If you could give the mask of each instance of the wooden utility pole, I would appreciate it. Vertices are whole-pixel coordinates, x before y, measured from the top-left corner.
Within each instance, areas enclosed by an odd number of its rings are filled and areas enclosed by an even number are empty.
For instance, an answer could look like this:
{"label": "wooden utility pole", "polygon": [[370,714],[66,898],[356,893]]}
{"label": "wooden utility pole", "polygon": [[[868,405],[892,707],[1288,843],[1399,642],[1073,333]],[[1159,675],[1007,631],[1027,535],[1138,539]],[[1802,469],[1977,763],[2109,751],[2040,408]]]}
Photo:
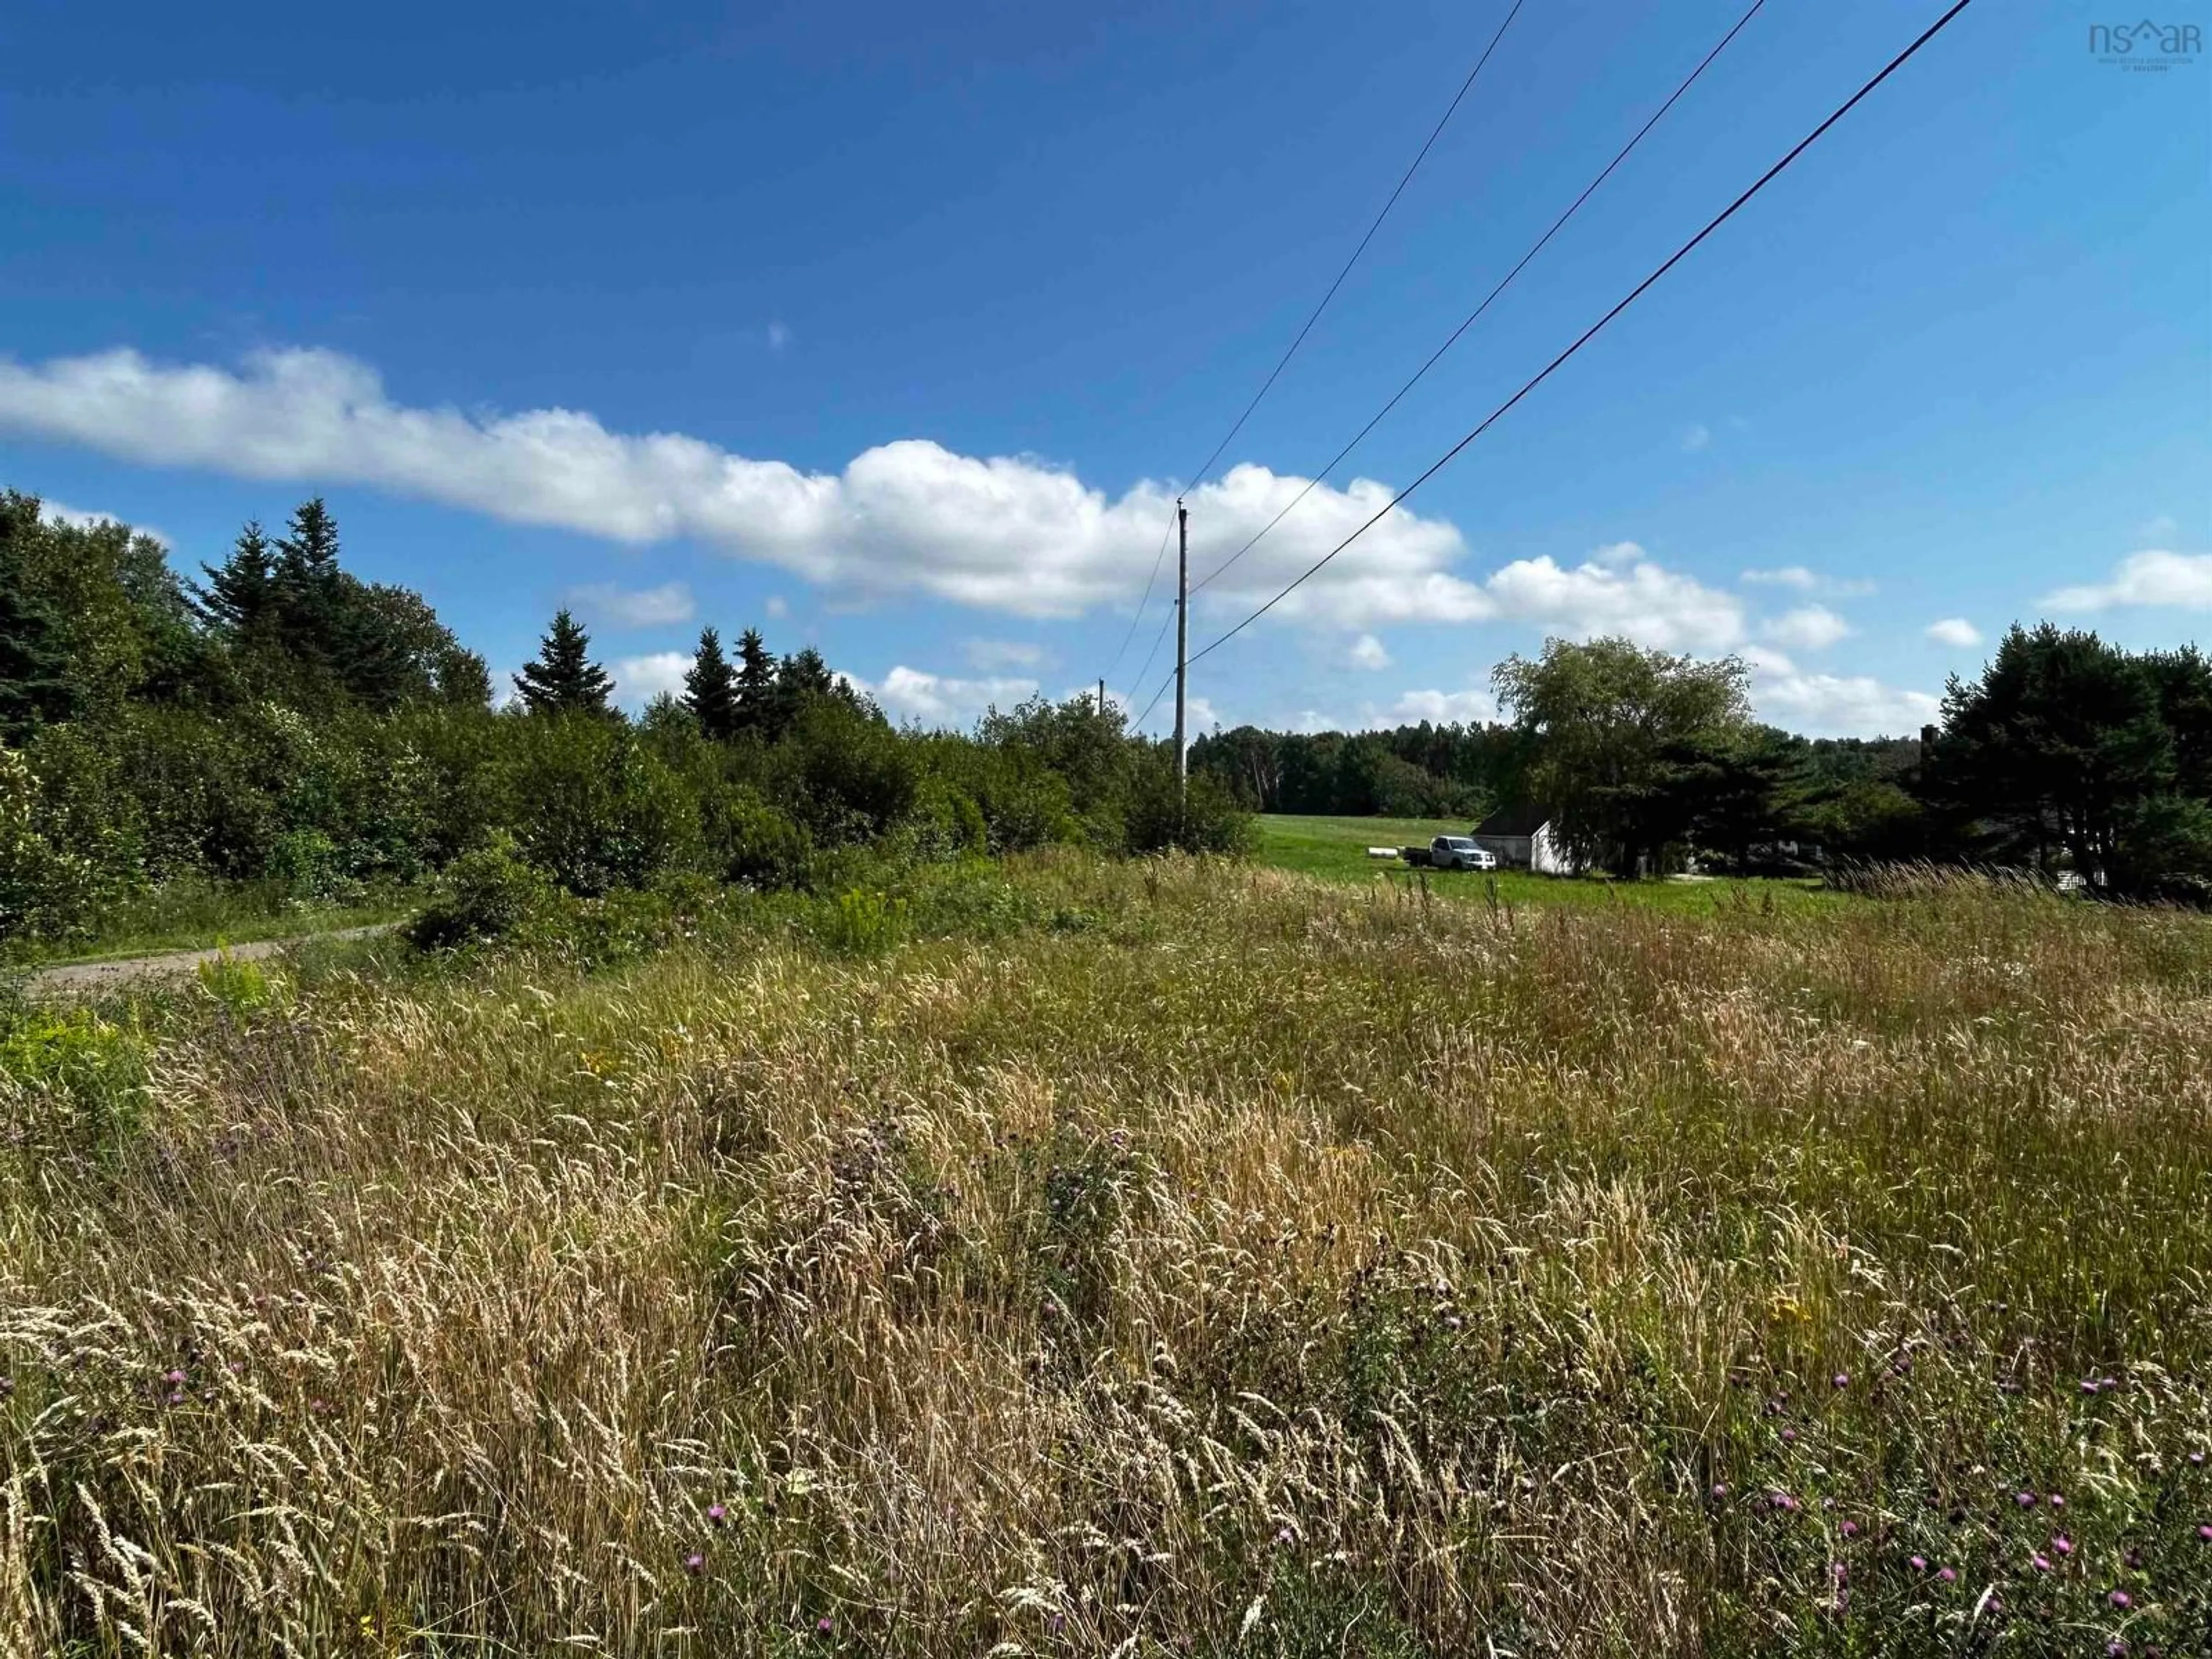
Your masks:
{"label": "wooden utility pole", "polygon": [[1178,580],[1176,609],[1176,653],[1175,720],[1174,724],[1179,823],[1184,814],[1187,798],[1187,736],[1186,713],[1188,583],[1188,512],[1179,499],[1177,506],[1178,533]]}
{"label": "wooden utility pole", "polygon": [[1106,712],[1106,684],[1103,676],[1097,682],[1097,711],[1103,719]]}

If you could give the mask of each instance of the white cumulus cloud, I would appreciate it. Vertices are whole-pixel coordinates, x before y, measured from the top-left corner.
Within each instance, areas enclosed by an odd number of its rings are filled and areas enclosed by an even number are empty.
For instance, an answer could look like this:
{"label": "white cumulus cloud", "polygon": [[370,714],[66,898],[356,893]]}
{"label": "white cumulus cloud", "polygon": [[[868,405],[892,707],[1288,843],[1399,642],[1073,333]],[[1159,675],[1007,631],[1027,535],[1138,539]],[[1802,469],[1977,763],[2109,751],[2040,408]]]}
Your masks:
{"label": "white cumulus cloud", "polygon": [[629,590],[611,584],[590,584],[572,590],[571,599],[588,616],[625,626],[647,627],[688,622],[696,612],[691,591],[682,582],[671,582],[647,589]]}
{"label": "white cumulus cloud", "polygon": [[902,665],[894,665],[879,683],[848,676],[856,687],[871,696],[894,721],[912,721],[932,727],[965,727],[994,707],[1006,710],[1036,693],[1039,685],[1036,679],[1015,678],[958,678]]}
{"label": "white cumulus cloud", "polygon": [[616,659],[610,671],[615,682],[617,699],[629,707],[641,707],[662,692],[681,696],[684,679],[694,661],[693,654],[672,650]]}
{"label": "white cumulus cloud", "polygon": [[1891,687],[1873,678],[1804,672],[1779,652],[1753,647],[1739,653],[1751,669],[1752,702],[1760,719],[1789,730],[1811,736],[1911,735],[1940,715],[1940,699],[1932,694]]}
{"label": "white cumulus cloud", "polygon": [[1929,624],[1924,631],[1926,637],[1936,642],[1961,648],[1971,647],[1981,644],[1984,635],[1975,625],[1965,618],[1952,617],[1942,619]]}
{"label": "white cumulus cloud", "polygon": [[[204,467],[243,477],[366,483],[518,523],[554,526],[636,546],[684,537],[861,595],[910,592],[1033,617],[1067,617],[1133,592],[1172,501],[1164,487],[1146,481],[1112,498],[1070,473],[1024,458],[962,456],[925,439],[904,439],[864,450],[837,473],[806,473],[781,461],[747,459],[681,433],[611,433],[589,413],[556,407],[504,415],[395,402],[371,367],[329,349],[289,349],[257,353],[239,368],[158,363],[129,349],[27,365],[0,360],[0,428],[158,465]],[[1396,508],[1287,605],[1357,626],[1358,617],[1482,612],[1480,596],[1443,568],[1464,550],[1455,528]],[[1358,479],[1341,489],[1323,484],[1213,591],[1230,605],[1274,592],[1388,502],[1387,485]],[[1252,537],[1304,482],[1245,465],[1193,493],[1194,561],[1203,569]]]}
{"label": "white cumulus cloud", "polygon": [[1488,691],[1479,690],[1446,691],[1437,690],[1418,690],[1407,691],[1387,710],[1387,719],[1374,720],[1370,724],[1394,726],[1426,721],[1438,725],[1458,724],[1479,725],[1497,721],[1501,716],[1496,700]]}
{"label": "white cumulus cloud", "polygon": [[1366,671],[1380,671],[1391,665],[1392,659],[1382,641],[1374,634],[1362,634],[1347,650],[1347,659],[1352,665]]}
{"label": "white cumulus cloud", "polygon": [[43,498],[40,504],[42,516],[51,523],[73,528],[89,529],[107,523],[124,524],[133,531],[166,546],[170,545],[170,538],[151,527],[106,512],[79,509],[51,498]]}
{"label": "white cumulus cloud", "polygon": [[1474,591],[1488,602],[1488,616],[1528,623],[1575,638],[1620,634],[1648,647],[1671,649],[1720,649],[1741,641],[1746,629],[1742,606],[1735,598],[1659,565],[1633,542],[1605,546],[1579,566],[1562,567],[1547,556],[1509,562]]}
{"label": "white cumulus cloud", "polygon": [[2046,596],[2041,603],[2055,611],[2095,611],[2120,606],[2167,607],[2187,610],[2212,610],[2212,554],[2185,554],[2163,550],[2139,551],[2123,559],[2106,582],[2065,587]]}
{"label": "white cumulus cloud", "polygon": [[1818,604],[1797,607],[1769,622],[1764,629],[1766,636],[1784,645],[1807,649],[1821,649],[1849,635],[1853,631],[1844,617]]}
{"label": "white cumulus cloud", "polygon": [[[681,433],[611,433],[589,413],[559,407],[506,414],[398,403],[370,366],[328,349],[290,349],[258,353],[237,368],[160,363],[127,349],[28,365],[0,360],[0,428],[153,465],[202,467],[243,477],[366,484],[521,524],[550,526],[635,546],[685,538],[834,587],[845,603],[906,592],[1037,618],[1069,617],[1133,598],[1172,505],[1168,490],[1146,480],[1113,497],[1068,471],[1026,458],[963,456],[919,438],[867,448],[839,471],[818,473],[741,456]],[[1357,478],[1340,488],[1323,483],[1200,597],[1211,623],[1225,623],[1270,598],[1379,512],[1376,526],[1279,606],[1277,614],[1358,633],[1392,623],[1517,621],[1577,637],[1613,631],[1668,648],[1711,648],[1743,636],[1739,602],[1654,562],[1632,542],[1616,543],[1571,568],[1547,557],[1514,561],[1477,580],[1455,573],[1468,550],[1453,525],[1389,506],[1389,485]],[[1306,480],[1246,464],[1190,494],[1193,568],[1217,568],[1304,489]]]}

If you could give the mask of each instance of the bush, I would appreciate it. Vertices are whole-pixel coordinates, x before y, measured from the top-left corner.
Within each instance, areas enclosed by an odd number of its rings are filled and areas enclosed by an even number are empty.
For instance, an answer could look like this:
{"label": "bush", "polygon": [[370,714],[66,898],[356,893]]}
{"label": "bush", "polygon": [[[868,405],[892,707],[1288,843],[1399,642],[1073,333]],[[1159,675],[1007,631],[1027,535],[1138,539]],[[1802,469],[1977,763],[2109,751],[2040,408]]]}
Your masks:
{"label": "bush", "polygon": [[823,942],[834,949],[853,954],[866,954],[889,948],[906,935],[910,920],[910,908],[907,899],[863,888],[843,890],[823,912],[818,933]]}
{"label": "bush", "polygon": [[617,887],[641,887],[657,872],[696,857],[699,836],[698,805],[679,778],[658,761],[624,725],[599,715],[515,717],[515,751],[506,773],[503,804],[507,823],[526,858],[568,891],[581,896],[598,896]]}
{"label": "bush", "polygon": [[791,735],[775,750],[777,792],[810,830],[817,843],[835,846],[872,839],[907,817],[915,804],[923,775],[917,748],[877,715],[832,697],[818,697],[806,704]]}
{"label": "bush", "polygon": [[80,1009],[63,1012],[26,1009],[0,1018],[0,1096],[10,1096],[11,1139],[27,1153],[64,1156],[114,1152],[135,1136],[144,1116],[145,1048],[135,1034]]}
{"label": "bush", "polygon": [[1184,802],[1179,812],[1175,775],[1171,761],[1161,756],[1142,766],[1134,782],[1125,816],[1125,850],[1134,854],[1177,849],[1187,852],[1240,856],[1249,853],[1256,842],[1256,824],[1224,782],[1211,773],[1195,772],[1189,775]]}
{"label": "bush", "polygon": [[0,747],[0,937],[51,936],[75,932],[87,923],[100,887],[93,861],[56,848],[35,826],[35,784],[20,753]]}
{"label": "bush", "polygon": [[806,886],[813,861],[813,844],[806,830],[787,814],[748,793],[731,796],[722,806],[718,833],[723,875],[729,882],[766,892]]}
{"label": "bush", "polygon": [[461,855],[445,871],[434,896],[408,927],[408,939],[420,949],[446,949],[480,940],[495,940],[512,936],[547,904],[552,888],[544,873],[523,860],[512,839],[501,836],[488,845]]}

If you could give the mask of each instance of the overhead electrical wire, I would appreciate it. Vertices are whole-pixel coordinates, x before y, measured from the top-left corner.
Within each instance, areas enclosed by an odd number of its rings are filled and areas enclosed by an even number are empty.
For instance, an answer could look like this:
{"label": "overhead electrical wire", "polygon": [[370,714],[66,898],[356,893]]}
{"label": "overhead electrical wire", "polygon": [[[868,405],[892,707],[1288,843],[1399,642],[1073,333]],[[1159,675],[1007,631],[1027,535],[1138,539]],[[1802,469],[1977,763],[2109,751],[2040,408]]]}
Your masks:
{"label": "overhead electrical wire", "polygon": [[[1365,521],[1273,596],[1189,658],[1189,664],[1204,659],[1270,611],[1401,504],[1548,378],[1729,220],[1953,21],[1973,0],[1959,0],[1849,98],[1582,334]],[[1147,714],[1166,689],[1165,682],[1146,708]]]}
{"label": "overhead electrical wire", "polygon": [[[1488,62],[1526,0],[1513,0],[1513,4],[1367,229],[1278,362],[1201,466],[1186,477],[1186,489],[1200,484],[1280,376],[1350,274]],[[1163,562],[1168,538],[1165,534],[1127,634],[1105,672],[1109,677],[1121,659],[1146,611]],[[1172,535],[1175,521],[1171,516],[1168,533]]]}
{"label": "overhead electrical wire", "polygon": [[1486,64],[1526,0],[1516,0],[1425,142],[1365,232],[1291,342],[1241,413],[1201,465],[1189,476],[1191,486],[1201,483],[1294,356],[1370,242]]}
{"label": "overhead electrical wire", "polygon": [[1667,99],[1472,311],[1361,428],[1346,443],[1261,529],[1191,588],[1193,594],[1204,589],[1254,548],[1334,471],[1486,313],[1529,264],[1688,91],[1765,4],[1765,0],[1755,0]]}

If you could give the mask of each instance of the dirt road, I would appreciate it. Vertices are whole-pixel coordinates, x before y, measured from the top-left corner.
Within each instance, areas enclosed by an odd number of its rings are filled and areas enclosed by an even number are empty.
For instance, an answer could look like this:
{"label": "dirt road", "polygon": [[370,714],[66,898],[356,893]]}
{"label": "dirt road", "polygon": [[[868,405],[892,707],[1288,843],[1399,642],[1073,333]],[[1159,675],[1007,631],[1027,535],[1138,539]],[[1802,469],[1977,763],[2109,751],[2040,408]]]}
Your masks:
{"label": "dirt road", "polygon": [[270,957],[295,945],[314,940],[341,941],[366,938],[390,932],[398,924],[386,923],[276,939],[246,943],[225,947],[173,951],[140,957],[56,965],[33,972],[25,985],[31,996],[68,1000],[93,997],[129,981],[193,973],[200,965],[228,956],[234,960],[252,960]]}

